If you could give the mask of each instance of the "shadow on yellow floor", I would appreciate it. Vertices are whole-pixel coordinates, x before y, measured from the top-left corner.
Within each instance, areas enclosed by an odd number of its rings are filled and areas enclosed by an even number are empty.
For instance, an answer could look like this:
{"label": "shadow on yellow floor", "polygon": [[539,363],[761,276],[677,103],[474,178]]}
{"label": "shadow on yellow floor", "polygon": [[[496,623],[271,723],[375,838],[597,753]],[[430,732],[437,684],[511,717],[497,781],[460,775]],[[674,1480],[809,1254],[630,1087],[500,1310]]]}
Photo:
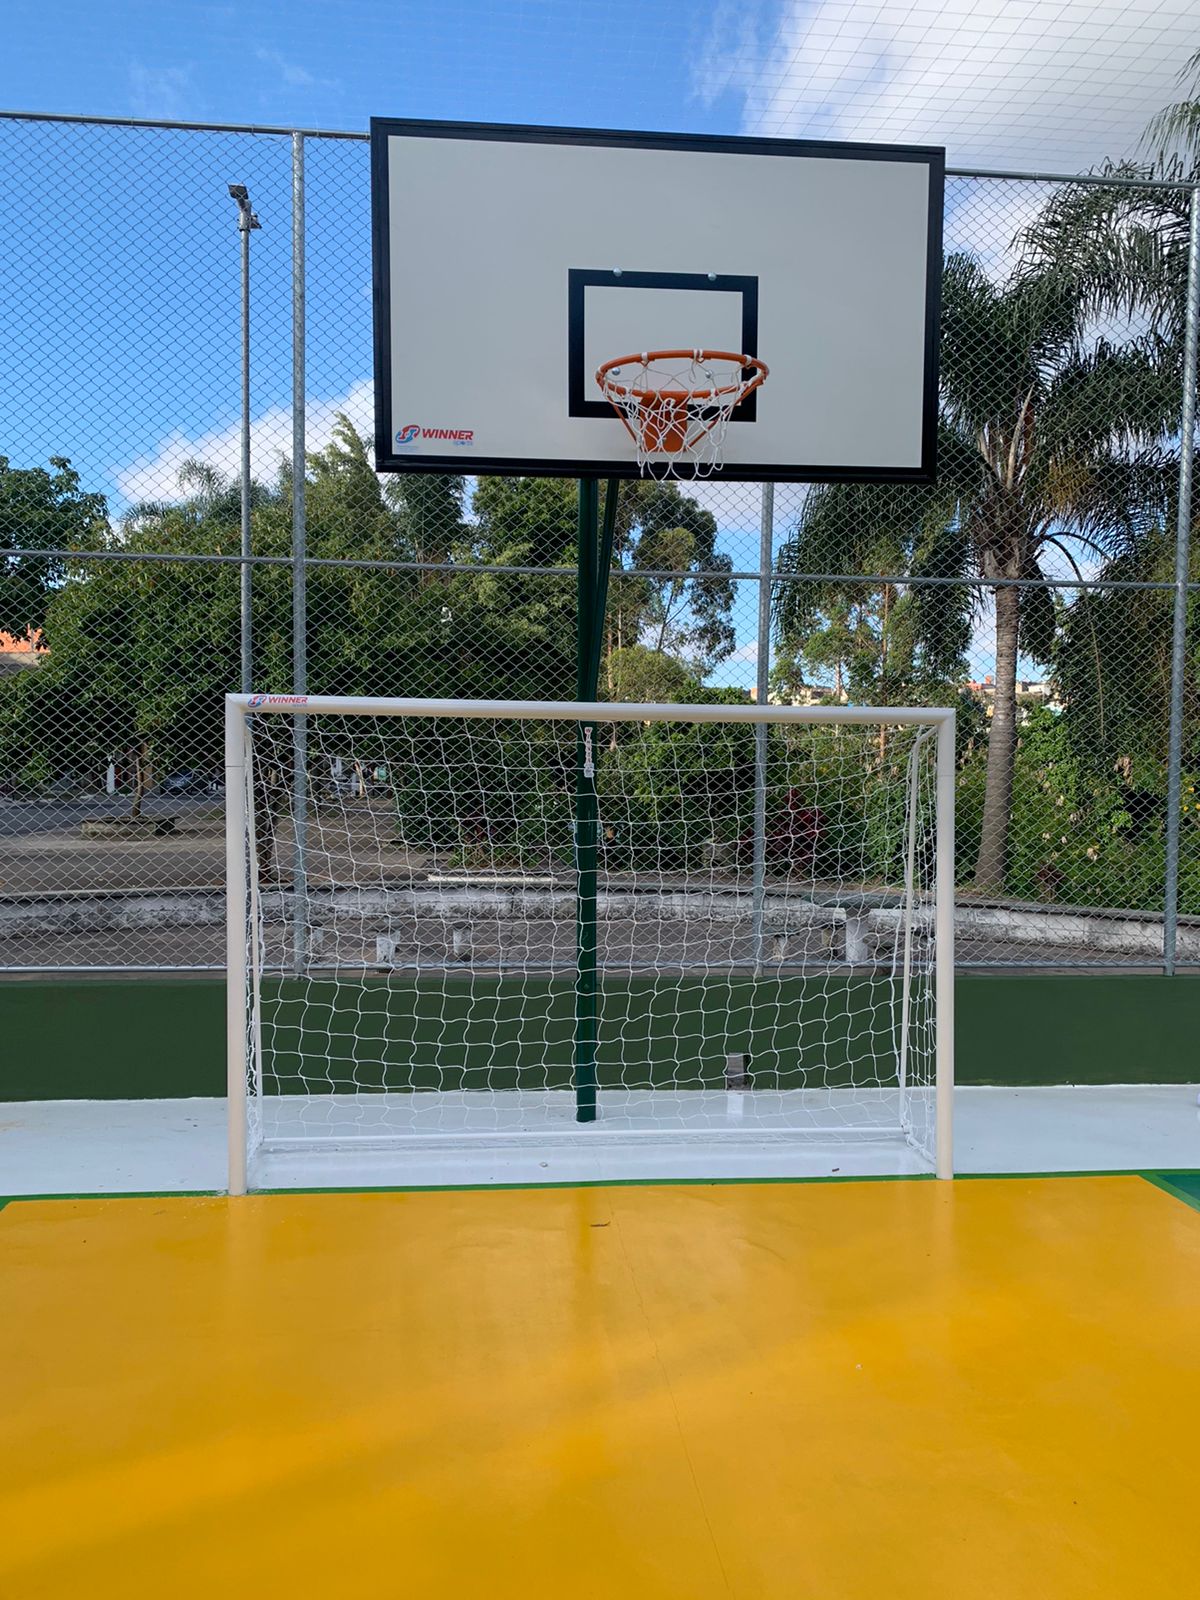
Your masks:
{"label": "shadow on yellow floor", "polygon": [[1194,1591],[1200,1556],[1200,1475],[1191,1441],[1200,1429],[1200,1215],[1138,1177],[742,1185],[28,1202],[0,1212],[0,1597],[387,1596],[456,1600],[833,1600],[1122,1597]]}

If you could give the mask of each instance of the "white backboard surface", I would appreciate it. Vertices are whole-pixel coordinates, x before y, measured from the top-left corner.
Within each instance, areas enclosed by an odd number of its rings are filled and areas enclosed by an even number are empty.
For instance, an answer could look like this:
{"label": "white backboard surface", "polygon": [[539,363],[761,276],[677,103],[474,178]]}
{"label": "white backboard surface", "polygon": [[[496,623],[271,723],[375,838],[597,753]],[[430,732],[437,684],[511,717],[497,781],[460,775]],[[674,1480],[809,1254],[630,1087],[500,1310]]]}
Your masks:
{"label": "white backboard surface", "polygon": [[723,348],[758,357],[771,369],[767,382],[732,415],[719,476],[744,479],[925,481],[934,471],[943,163],[939,149],[378,120],[372,122],[375,313],[376,458],[379,469],[635,476],[634,443],[594,382],[602,360],[654,348]]}

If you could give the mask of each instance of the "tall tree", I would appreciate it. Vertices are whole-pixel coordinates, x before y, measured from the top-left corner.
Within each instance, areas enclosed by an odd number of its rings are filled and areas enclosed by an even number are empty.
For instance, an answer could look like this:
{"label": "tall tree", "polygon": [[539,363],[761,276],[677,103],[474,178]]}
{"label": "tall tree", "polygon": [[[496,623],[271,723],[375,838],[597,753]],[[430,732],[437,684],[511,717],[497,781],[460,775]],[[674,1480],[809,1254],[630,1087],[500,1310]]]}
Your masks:
{"label": "tall tree", "polygon": [[[620,650],[641,647],[679,660],[691,675],[701,675],[733,649],[731,562],[716,550],[717,526],[713,514],[673,484],[641,482],[621,485],[606,619],[604,679],[610,694],[614,692],[613,655]],[[576,556],[576,484],[565,479],[481,479],[472,500],[471,559],[505,565],[573,567]],[[571,663],[558,694],[569,695],[574,685],[575,579],[499,573],[471,580],[471,589],[500,611],[514,650],[534,650],[546,634],[568,647]]]}
{"label": "tall tree", "polygon": [[617,545],[618,561],[647,600],[640,627],[656,650],[669,650],[701,675],[730,654],[736,641],[731,619],[734,586],[726,575],[732,570],[731,559],[716,551],[717,523],[712,513],[672,482],[642,481],[622,487],[622,538]]}
{"label": "tall tree", "polygon": [[1182,99],[1162,109],[1152,120],[1147,129],[1144,141],[1158,167],[1165,174],[1191,180],[1200,169],[1200,49],[1183,64],[1176,81],[1188,91]]}
{"label": "tall tree", "polygon": [[[1170,483],[1168,437],[1178,391],[1151,352],[1135,346],[1117,347],[1093,336],[1087,306],[1061,273],[1021,271],[997,283],[968,255],[955,254],[946,263],[943,285],[941,442],[938,483],[931,487],[830,486],[811,494],[800,520],[800,546],[823,546],[828,558],[818,571],[853,571],[847,563],[863,558],[863,540],[907,553],[913,577],[982,578],[995,615],[995,686],[981,832],[974,872],[975,887],[991,894],[1004,888],[1017,730],[1016,683],[1019,651],[1046,662],[1053,647],[1055,617],[1048,591],[1034,585],[1051,550],[1070,564],[1116,555],[1160,524]],[[960,633],[974,586],[950,584],[911,590],[913,638],[937,654]],[[789,614],[785,584],[781,626],[804,625]]]}
{"label": "tall tree", "polygon": [[[39,669],[0,684],[0,739],[8,768],[34,785],[70,772],[94,782],[111,758],[160,776],[174,765],[213,767],[220,762],[222,695],[238,685],[239,587],[237,565],[193,562],[111,560],[67,563],[45,606],[44,631],[49,654]],[[414,577],[384,568],[315,566],[309,572],[309,679],[331,693],[404,693],[429,658],[439,606],[420,597]],[[357,435],[347,427],[337,429],[330,447],[310,459],[308,516],[310,553],[317,558],[395,559],[407,553],[395,515],[386,505]],[[189,463],[181,474],[182,498],[174,503],[136,506],[113,537],[124,555],[234,555],[239,547],[239,487],[202,463]],[[252,610],[256,685],[286,692],[292,677],[291,543],[291,482],[286,472],[274,487],[252,487],[252,545],[256,555],[284,557],[280,564],[254,567]]]}
{"label": "tall tree", "polygon": [[[1145,159],[1108,165],[1101,173],[1120,182],[1064,185],[1023,233],[1023,270],[1036,277],[1057,274],[1096,323],[1120,318],[1163,375],[1175,399],[1167,430],[1177,432],[1182,408],[1192,186],[1200,175],[1200,54],[1197,50],[1178,75],[1186,94],[1153,118],[1142,140]],[[1066,694],[1066,729],[1077,758],[1108,770],[1138,765],[1144,782],[1157,769],[1160,784],[1169,693],[1172,605],[1166,592],[1132,588],[1082,595],[1065,611],[1058,665]],[[1095,575],[1128,583],[1169,581],[1173,577],[1175,504],[1170,503],[1160,532],[1104,564]],[[1185,680],[1185,763],[1200,760],[1200,710],[1194,689],[1195,669],[1191,665]],[[1200,608],[1191,605],[1186,640],[1190,664],[1200,650]],[[1200,575],[1200,548],[1193,532],[1191,577]]]}
{"label": "tall tree", "polygon": [[107,510],[104,495],[83,490],[79,475],[66,457],[50,457],[49,468],[17,468],[0,455],[0,629],[16,637],[28,636],[42,628],[46,607],[66,573],[66,563],[59,557],[20,557],[7,553],[15,550],[100,549],[108,532]]}
{"label": "tall tree", "polygon": [[[1064,724],[1071,753],[1083,768],[1100,778],[1136,765],[1139,783],[1162,790],[1170,702],[1173,593],[1170,588],[1137,585],[1170,584],[1174,565],[1174,528],[1147,538],[1137,549],[1104,564],[1097,577],[1129,586],[1083,592],[1063,610],[1054,666],[1065,706]],[[1200,630],[1189,628],[1189,661],[1184,680],[1185,730],[1185,766],[1194,766],[1200,751],[1195,737],[1200,727]],[[1200,609],[1193,605],[1194,621],[1200,621]]]}
{"label": "tall tree", "polygon": [[[795,655],[800,665],[832,674],[835,696],[889,703],[895,690],[912,699],[924,685],[932,690],[960,677],[970,632],[969,597],[966,587],[941,585],[927,589],[875,581],[862,575],[947,574],[960,556],[956,545],[946,550],[945,530],[954,520],[954,498],[902,485],[813,491],[782,548],[777,565],[789,580],[779,586],[775,607],[783,656]],[[943,439],[943,448],[953,448],[953,439]]]}

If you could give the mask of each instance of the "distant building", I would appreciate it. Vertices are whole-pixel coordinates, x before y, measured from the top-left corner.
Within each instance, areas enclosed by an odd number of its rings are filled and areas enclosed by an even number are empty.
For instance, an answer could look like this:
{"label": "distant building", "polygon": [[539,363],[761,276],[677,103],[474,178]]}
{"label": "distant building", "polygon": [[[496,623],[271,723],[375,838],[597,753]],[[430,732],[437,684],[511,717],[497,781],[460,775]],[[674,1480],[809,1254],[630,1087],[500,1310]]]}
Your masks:
{"label": "distant building", "polygon": [[[846,704],[848,697],[843,693],[838,697],[832,685],[800,685],[789,698],[774,693],[769,696],[769,703],[776,705],[809,706],[823,704]],[[750,701],[757,701],[757,689],[753,686],[749,692]]]}
{"label": "distant building", "polygon": [[[1024,721],[1034,708],[1043,705],[1054,711],[1063,710],[1063,704],[1054,685],[1045,681],[1017,679],[1016,694],[1019,721]],[[995,697],[994,675],[988,674],[980,681],[968,680],[963,687],[969,693],[983,704],[988,715],[991,715]]]}
{"label": "distant building", "polygon": [[39,630],[20,639],[0,630],[0,678],[9,677],[18,672],[36,667],[47,653]]}
{"label": "distant building", "polygon": [[[1064,707],[1055,686],[1051,682],[1036,680],[1017,680],[1016,687],[1019,720],[1023,721],[1036,706],[1045,705],[1056,712]],[[789,697],[771,694],[771,704],[801,706],[848,704],[849,695],[832,684],[806,684],[796,688]],[[989,674],[981,680],[968,680],[961,687],[980,702],[990,717],[995,695],[994,676]],[[751,702],[757,699],[756,687],[751,687],[748,693]]]}

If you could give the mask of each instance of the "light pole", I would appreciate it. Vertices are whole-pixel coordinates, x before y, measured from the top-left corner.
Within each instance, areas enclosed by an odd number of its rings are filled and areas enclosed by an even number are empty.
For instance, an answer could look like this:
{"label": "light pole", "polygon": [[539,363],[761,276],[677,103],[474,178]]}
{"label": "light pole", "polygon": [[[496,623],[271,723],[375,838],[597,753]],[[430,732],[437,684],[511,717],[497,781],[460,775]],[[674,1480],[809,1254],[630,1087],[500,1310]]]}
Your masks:
{"label": "light pole", "polygon": [[238,227],[241,239],[241,379],[242,397],[240,494],[241,498],[240,642],[241,665],[240,681],[241,693],[251,693],[253,666],[252,659],[250,497],[250,233],[260,228],[259,220],[251,207],[247,187],[241,184],[230,184],[227,190],[238,206]]}

